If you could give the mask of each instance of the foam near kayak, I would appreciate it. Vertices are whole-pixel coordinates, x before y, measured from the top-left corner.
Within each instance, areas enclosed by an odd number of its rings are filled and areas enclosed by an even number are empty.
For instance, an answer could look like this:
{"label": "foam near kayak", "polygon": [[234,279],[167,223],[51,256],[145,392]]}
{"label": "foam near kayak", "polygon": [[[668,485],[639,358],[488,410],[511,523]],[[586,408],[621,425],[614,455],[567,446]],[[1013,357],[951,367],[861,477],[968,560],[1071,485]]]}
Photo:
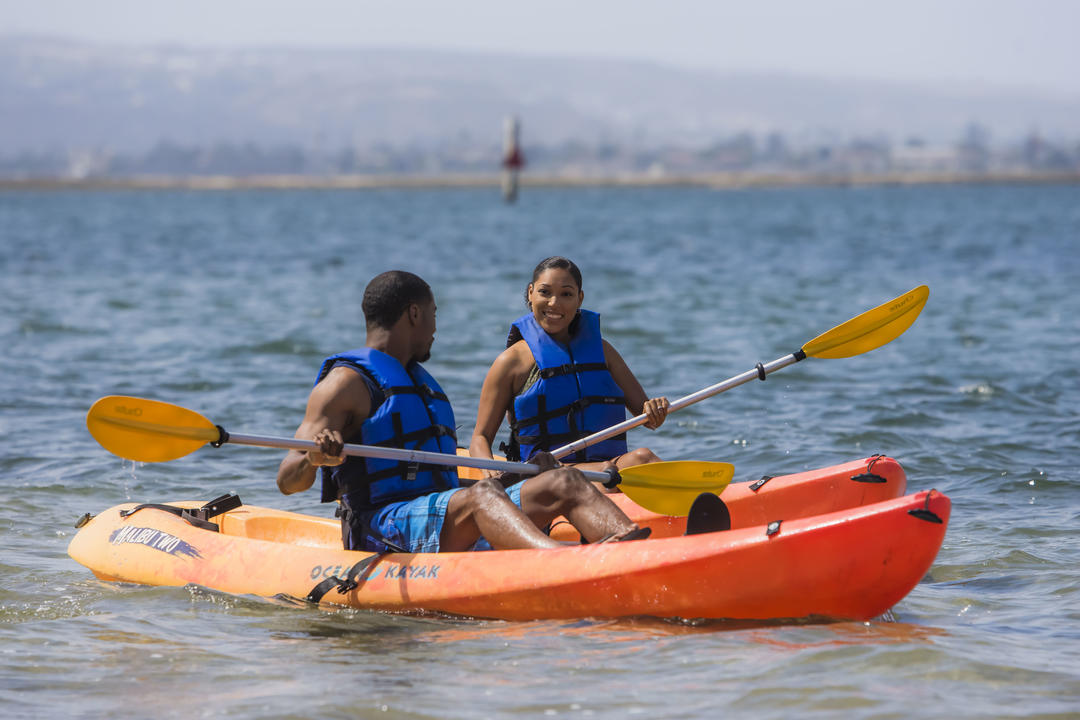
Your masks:
{"label": "foam near kayak", "polygon": [[[424,612],[513,620],[651,615],[661,617],[757,619],[807,618],[869,619],[883,613],[908,594],[929,569],[944,539],[951,503],[943,493],[930,491],[812,514],[814,508],[791,498],[823,492],[826,484],[791,475],[763,494],[778,478],[731,496],[732,530],[683,537],[677,527],[686,519],[656,521],[653,539],[632,542],[566,546],[554,549],[428,554],[373,554],[341,549],[340,527],[337,520],[251,506],[240,506],[208,519],[213,527],[200,527],[164,509],[146,507],[124,517],[136,504],[117,505],[90,519],[70,542],[69,554],[104,580],[171,586],[195,584],[227,593],[304,598],[321,584],[324,603],[395,612]],[[840,472],[827,482],[879,486],[887,483],[845,480]],[[333,578],[346,579],[352,569],[356,585],[343,591]],[[866,469],[867,460],[838,467]],[[198,501],[170,504],[198,509]],[[871,470],[890,468],[879,459]]]}

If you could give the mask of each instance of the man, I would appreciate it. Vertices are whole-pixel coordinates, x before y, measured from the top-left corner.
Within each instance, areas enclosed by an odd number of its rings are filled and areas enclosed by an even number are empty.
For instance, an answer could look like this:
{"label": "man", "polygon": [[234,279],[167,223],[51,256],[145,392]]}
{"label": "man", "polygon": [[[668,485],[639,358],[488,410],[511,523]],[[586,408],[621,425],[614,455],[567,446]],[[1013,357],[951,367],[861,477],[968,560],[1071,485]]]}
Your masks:
{"label": "man", "polygon": [[[436,305],[430,288],[418,275],[394,270],[375,277],[365,289],[362,305],[367,327],[366,347],[328,357],[309,396],[305,417],[294,436],[316,442],[319,451],[290,451],[279,467],[277,485],[285,495],[311,488],[318,468],[323,468],[322,501],[340,500],[345,548],[380,552],[388,547],[413,552],[468,551],[482,538],[498,549],[557,547],[561,545],[540,530],[561,514],[590,542],[636,539],[647,535],[574,468],[551,469],[505,489],[499,478],[485,478],[463,488],[453,467],[341,456],[346,441],[456,454],[455,424],[450,404],[434,380],[419,363],[428,360],[436,329]],[[553,463],[549,457],[535,461]]]}

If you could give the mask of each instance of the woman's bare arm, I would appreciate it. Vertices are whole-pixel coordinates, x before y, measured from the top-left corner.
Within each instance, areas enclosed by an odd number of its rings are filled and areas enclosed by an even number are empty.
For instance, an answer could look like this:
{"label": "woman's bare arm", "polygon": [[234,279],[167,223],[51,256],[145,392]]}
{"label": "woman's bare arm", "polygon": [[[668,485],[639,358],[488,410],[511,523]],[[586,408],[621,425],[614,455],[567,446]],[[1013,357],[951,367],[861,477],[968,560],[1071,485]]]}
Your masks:
{"label": "woman's bare arm", "polygon": [[[494,361],[486,376],[482,386],[475,427],[469,446],[470,456],[488,458],[493,457],[492,444],[505,416],[513,401],[515,391],[524,381],[522,370],[522,353],[518,343],[501,353]],[[484,471],[487,476],[497,475],[497,471]],[[526,345],[525,350],[531,361],[531,356]]]}
{"label": "woman's bare arm", "polygon": [[648,414],[649,419],[644,426],[654,429],[660,426],[664,421],[668,411],[669,403],[666,397],[649,398],[643,388],[619,353],[605,339],[603,342],[605,361],[614,380],[624,393],[626,405],[633,415]]}

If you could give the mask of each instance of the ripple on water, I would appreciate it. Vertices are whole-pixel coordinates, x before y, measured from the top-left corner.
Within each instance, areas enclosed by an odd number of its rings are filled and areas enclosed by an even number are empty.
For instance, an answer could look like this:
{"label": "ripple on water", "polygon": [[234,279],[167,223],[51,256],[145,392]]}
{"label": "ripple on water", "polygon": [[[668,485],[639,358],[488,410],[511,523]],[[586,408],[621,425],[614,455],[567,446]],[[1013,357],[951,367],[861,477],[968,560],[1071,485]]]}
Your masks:
{"label": "ripple on water", "polygon": [[[1080,555],[1075,460],[1080,447],[1080,365],[1068,323],[1080,315],[1079,212],[1075,186],[835,188],[723,192],[683,189],[532,190],[512,209],[486,191],[273,193],[0,193],[0,225],[20,242],[0,244],[0,261],[10,269],[0,299],[0,430],[5,440],[0,476],[9,491],[0,513],[4,548],[0,702],[9,715],[297,717],[464,717],[544,714],[712,717],[720,709],[769,719],[809,712],[823,717],[1069,715],[1080,702],[1076,568]],[[603,313],[605,331],[649,392],[679,397],[780,355],[837,323],[925,281],[932,295],[919,320],[900,338],[862,357],[803,363],[683,410],[658,431],[632,430],[631,442],[648,445],[664,458],[729,459],[742,480],[820,467],[883,451],[903,463],[912,492],[937,485],[953,498],[953,512],[945,542],[927,577],[894,609],[899,622],[757,625],[646,620],[506,623],[310,609],[191,588],[148,588],[99,582],[64,554],[75,517],[123,502],[207,498],[235,489],[250,503],[329,515],[314,492],[281,497],[272,481],[281,452],[237,447],[201,450],[171,464],[135,465],[110,456],[85,433],[85,411],[96,398],[112,393],[152,397],[191,407],[238,431],[292,434],[320,359],[363,340],[359,303],[364,279],[396,266],[414,270],[430,281],[439,303],[439,331],[430,366],[455,402],[462,435],[470,433],[484,372],[503,346],[508,322],[524,311],[521,295],[534,263],[553,253],[569,254],[584,269],[587,305]],[[308,260],[296,263],[298,236]]]}

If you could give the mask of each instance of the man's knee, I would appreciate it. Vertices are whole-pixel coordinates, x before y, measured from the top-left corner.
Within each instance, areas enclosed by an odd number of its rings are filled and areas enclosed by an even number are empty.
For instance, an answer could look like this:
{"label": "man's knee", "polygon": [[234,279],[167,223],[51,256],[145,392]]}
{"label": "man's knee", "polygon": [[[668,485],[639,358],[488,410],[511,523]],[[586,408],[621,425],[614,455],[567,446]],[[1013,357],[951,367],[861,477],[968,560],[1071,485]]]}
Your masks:
{"label": "man's knee", "polygon": [[472,505],[483,503],[488,503],[502,499],[507,497],[505,489],[500,482],[492,478],[485,477],[479,479],[471,485],[461,492],[466,494],[466,500]]}
{"label": "man's knee", "polygon": [[641,447],[627,453],[628,457],[633,460],[632,464],[637,465],[646,464],[660,461],[660,458],[653,453],[648,447]]}
{"label": "man's knee", "polygon": [[590,494],[595,493],[595,489],[580,471],[572,467],[560,467],[537,477],[544,482],[544,489],[559,500],[579,500]]}

